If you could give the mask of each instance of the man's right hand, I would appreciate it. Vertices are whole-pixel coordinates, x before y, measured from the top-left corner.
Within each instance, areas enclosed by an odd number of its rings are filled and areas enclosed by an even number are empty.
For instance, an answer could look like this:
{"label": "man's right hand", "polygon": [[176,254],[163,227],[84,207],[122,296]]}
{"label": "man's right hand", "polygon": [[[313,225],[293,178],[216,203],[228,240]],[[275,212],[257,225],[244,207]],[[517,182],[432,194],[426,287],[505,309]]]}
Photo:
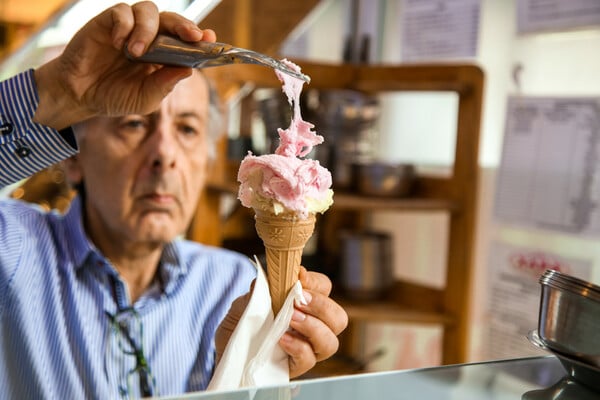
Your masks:
{"label": "man's right hand", "polygon": [[201,30],[191,21],[177,14],[168,12],[159,13],[155,4],[148,0],[132,5],[118,4],[106,10],[88,22],[70,41],[60,56],[36,69],[35,76],[40,102],[33,121],[59,130],[96,115],[146,114],[158,108],[160,101],[170,92],[177,82],[191,74],[191,68],[172,67],[132,62],[125,57],[124,50],[125,45],[134,57],[143,54],[158,32],[170,34],[192,43],[202,40],[214,42],[217,38],[213,30]]}

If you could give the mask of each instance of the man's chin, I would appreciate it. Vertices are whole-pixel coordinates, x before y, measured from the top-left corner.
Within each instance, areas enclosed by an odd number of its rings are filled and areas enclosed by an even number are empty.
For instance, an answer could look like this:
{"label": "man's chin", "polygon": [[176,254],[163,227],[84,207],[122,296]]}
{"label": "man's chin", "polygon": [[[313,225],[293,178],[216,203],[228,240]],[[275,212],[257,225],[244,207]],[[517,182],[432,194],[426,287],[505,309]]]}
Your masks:
{"label": "man's chin", "polygon": [[172,241],[182,234],[182,230],[174,228],[173,224],[158,224],[155,223],[151,224],[142,224],[137,231],[136,236],[142,241],[160,244],[164,244],[168,243]]}

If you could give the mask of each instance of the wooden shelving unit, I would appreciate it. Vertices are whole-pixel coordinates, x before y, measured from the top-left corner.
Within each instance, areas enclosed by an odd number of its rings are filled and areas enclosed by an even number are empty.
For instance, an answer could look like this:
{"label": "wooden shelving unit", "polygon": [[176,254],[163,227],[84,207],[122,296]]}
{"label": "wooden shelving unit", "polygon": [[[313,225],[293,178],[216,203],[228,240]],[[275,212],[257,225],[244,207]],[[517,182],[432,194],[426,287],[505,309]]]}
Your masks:
{"label": "wooden shelving unit", "polygon": [[[329,235],[337,229],[326,225],[335,223],[338,212],[346,220],[349,214],[360,223],[373,210],[391,210],[399,212],[446,212],[449,216],[449,227],[445,285],[442,290],[398,280],[386,300],[374,302],[339,300],[350,316],[351,325],[367,322],[401,322],[443,325],[443,365],[466,362],[468,347],[470,295],[474,264],[475,234],[478,184],[478,156],[481,107],[484,79],[482,71],[475,65],[417,65],[395,66],[328,65],[296,61],[312,79],[310,87],[322,89],[354,89],[372,93],[387,91],[454,91],[459,98],[454,165],[450,177],[444,178],[419,176],[414,195],[409,198],[395,199],[368,198],[350,194],[336,193],[334,206],[326,213],[327,218],[318,229],[325,229]],[[212,77],[225,89],[245,82],[254,82],[257,87],[280,87],[271,69],[246,65],[215,69]],[[214,174],[215,179],[209,186],[207,201],[225,192],[234,193],[238,190],[235,182],[224,183],[223,175]],[[350,329],[344,336],[345,342],[354,342],[357,329]],[[213,225],[211,232],[218,235],[219,229]],[[196,231],[203,231],[203,227],[196,227]]]}

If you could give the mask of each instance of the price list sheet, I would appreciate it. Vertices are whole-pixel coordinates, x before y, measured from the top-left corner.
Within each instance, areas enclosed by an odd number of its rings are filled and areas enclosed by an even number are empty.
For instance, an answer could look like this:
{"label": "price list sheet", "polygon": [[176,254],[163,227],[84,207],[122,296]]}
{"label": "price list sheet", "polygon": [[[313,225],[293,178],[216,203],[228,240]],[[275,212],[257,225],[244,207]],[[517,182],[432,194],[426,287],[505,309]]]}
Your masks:
{"label": "price list sheet", "polygon": [[458,58],[473,58],[477,53],[481,0],[406,0],[403,4],[403,10],[401,24],[403,28],[402,39],[402,60],[406,62],[414,62],[426,60],[434,60]]}
{"label": "price list sheet", "polygon": [[600,26],[600,0],[518,0],[517,5],[517,25],[519,33],[527,33],[549,31],[557,31],[587,27]]}
{"label": "price list sheet", "polygon": [[506,126],[501,161],[496,185],[495,208],[495,217],[502,223],[559,231],[563,233],[596,236],[600,233],[600,98],[556,98],[512,97],[508,101]]}

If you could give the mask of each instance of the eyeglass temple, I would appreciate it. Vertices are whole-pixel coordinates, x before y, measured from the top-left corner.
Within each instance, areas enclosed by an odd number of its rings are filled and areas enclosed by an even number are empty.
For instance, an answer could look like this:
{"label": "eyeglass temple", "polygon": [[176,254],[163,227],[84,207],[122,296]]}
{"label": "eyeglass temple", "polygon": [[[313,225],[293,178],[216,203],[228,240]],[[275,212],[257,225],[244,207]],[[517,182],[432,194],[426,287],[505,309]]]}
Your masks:
{"label": "eyeglass temple", "polygon": [[137,346],[126,326],[121,325],[116,319],[116,315],[111,314],[107,311],[105,311],[111,322],[116,325],[127,341],[133,350],[133,354],[136,360],[136,367],[135,369],[138,373],[139,378],[140,390],[142,397],[150,397],[154,395],[150,382],[151,378],[149,376],[149,366],[142,349]]}
{"label": "eyeglass temple", "polygon": [[142,397],[150,397],[154,395],[150,381],[152,378],[148,376],[148,369],[146,368],[140,368],[142,369],[138,369],[138,370],[140,389]]}

